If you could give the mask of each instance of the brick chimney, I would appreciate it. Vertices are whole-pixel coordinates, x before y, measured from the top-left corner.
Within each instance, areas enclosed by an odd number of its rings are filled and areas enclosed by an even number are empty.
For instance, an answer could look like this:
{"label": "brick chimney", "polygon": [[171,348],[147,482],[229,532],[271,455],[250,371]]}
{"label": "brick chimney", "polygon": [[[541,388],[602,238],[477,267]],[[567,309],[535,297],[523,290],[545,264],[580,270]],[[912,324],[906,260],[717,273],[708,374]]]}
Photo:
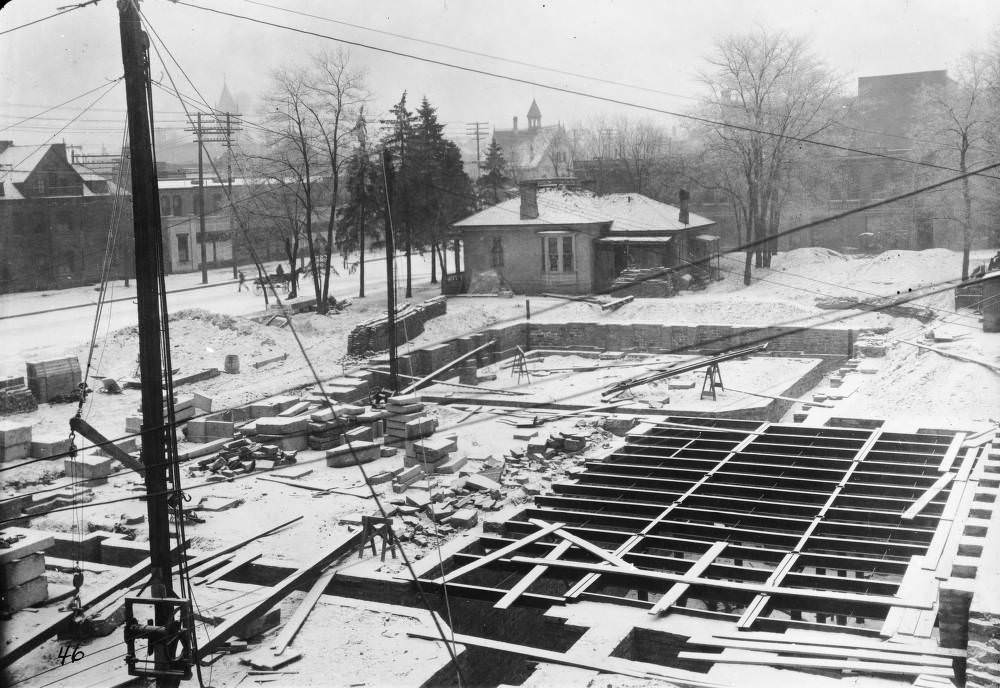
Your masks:
{"label": "brick chimney", "polygon": [[538,219],[539,215],[537,196],[537,185],[534,181],[531,181],[520,184],[520,220]]}
{"label": "brick chimney", "polygon": [[513,120],[513,132],[517,134],[518,128],[518,117],[514,115]]}
{"label": "brick chimney", "polygon": [[689,225],[689,197],[690,195],[688,191],[684,189],[680,189],[679,194],[679,222],[685,225]]}

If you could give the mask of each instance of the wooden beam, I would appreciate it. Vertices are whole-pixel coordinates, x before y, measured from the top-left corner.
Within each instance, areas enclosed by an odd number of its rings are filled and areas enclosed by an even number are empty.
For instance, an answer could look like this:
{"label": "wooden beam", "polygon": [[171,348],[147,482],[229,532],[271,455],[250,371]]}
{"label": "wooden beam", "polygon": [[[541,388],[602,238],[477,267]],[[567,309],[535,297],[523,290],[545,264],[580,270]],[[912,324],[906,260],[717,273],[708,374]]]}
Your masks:
{"label": "wooden beam", "polygon": [[437,376],[443,373],[456,364],[489,347],[495,344],[496,340],[491,341],[467,352],[443,366],[437,369],[428,375],[411,384],[398,393],[401,395],[409,394],[422,386]]}
{"label": "wooden beam", "polygon": [[333,547],[287,576],[272,587],[263,589],[253,602],[234,616],[227,618],[224,623],[213,629],[208,640],[198,646],[198,656],[199,660],[216,651],[246,620],[264,613],[285,597],[304,579],[346,553],[354,550],[360,542],[362,534],[360,530],[342,537]]}
{"label": "wooden beam", "polygon": [[[770,600],[770,595],[763,594],[755,597],[737,623],[737,628],[741,630],[752,628],[758,617],[762,614]],[[788,553],[772,572],[765,583],[774,586],[779,585],[801,555],[797,550]]]}
{"label": "wooden beam", "polygon": [[722,688],[722,684],[713,683],[703,680],[703,676],[690,672],[658,666],[655,671],[642,671],[629,669],[624,660],[616,662],[614,658],[598,659],[588,656],[553,651],[463,634],[453,634],[451,641],[445,641],[439,635],[417,632],[407,632],[409,637],[439,642],[446,642],[518,655],[539,661],[582,669],[643,679],[666,678],[689,685],[710,688]]}
{"label": "wooden beam", "polygon": [[[514,542],[509,545],[481,557],[477,560],[450,572],[444,576],[434,579],[438,582],[446,583],[505,556],[552,533],[566,524],[560,523],[553,523]],[[542,565],[546,564],[543,560]]]}
{"label": "wooden beam", "polygon": [[941,475],[936,482],[904,512],[901,517],[904,520],[911,520],[917,517],[930,503],[955,477],[955,473],[947,472]]}
{"label": "wooden beam", "polygon": [[727,386],[725,390],[762,398],[767,398],[797,403],[801,403],[805,406],[810,406],[824,408],[836,408],[831,404],[827,404],[819,402],[812,402],[800,399],[776,395],[771,395],[736,389]]}
{"label": "wooden beam", "polygon": [[270,647],[276,655],[281,655],[292,641],[299,630],[336,574],[336,570],[330,570],[320,576],[313,585],[292,616]]}
{"label": "wooden beam", "polygon": [[953,437],[939,465],[937,470],[942,473],[949,471],[952,466],[960,448],[966,437],[965,433],[956,433]]}
{"label": "wooden beam", "polygon": [[[601,559],[619,567],[630,568],[634,566],[604,549],[597,546],[584,539],[579,537],[568,531],[561,528],[554,531],[556,535],[580,547]],[[551,525],[547,522],[540,519],[532,519],[528,520],[534,525],[545,528]]]}
{"label": "wooden beam", "polygon": [[912,664],[898,664],[868,661],[804,658],[786,658],[764,653],[753,653],[749,651],[736,655],[693,652],[683,651],[678,654],[678,659],[731,664],[777,666],[797,669],[827,669],[882,674],[896,674],[909,675],[930,674],[938,676],[951,677],[955,674],[952,668],[935,667]]}
{"label": "wooden beam", "polygon": [[544,564],[555,567],[604,574],[630,576],[651,579],[685,583],[725,589],[764,593],[775,595],[853,602],[885,606],[895,606],[913,609],[932,609],[932,603],[911,601],[889,596],[868,595],[838,591],[783,587],[764,584],[712,579],[641,569],[628,569],[591,563],[560,560],[552,561],[538,558],[515,556],[511,561],[533,565]]}
{"label": "wooden beam", "polygon": [[[725,548],[727,543],[723,541],[717,541],[687,570],[686,575],[693,576],[699,576],[704,573]],[[684,583],[675,583],[668,591],[653,607],[648,613],[655,615],[661,615],[671,606],[675,604],[690,588],[690,584]]]}
{"label": "wooden beam", "polygon": [[754,632],[723,633],[712,633],[715,638],[739,640],[749,640],[761,642],[790,643],[805,646],[813,645],[847,650],[858,649],[885,649],[900,653],[909,653],[951,658],[963,658],[967,656],[966,650],[943,648],[935,646],[904,643],[899,643],[852,635],[848,636],[841,633],[830,633],[823,637],[792,632],[782,633]]}
{"label": "wooden beam", "polygon": [[[513,605],[520,596],[539,578],[547,571],[549,567],[544,565],[539,565],[535,567],[507,592],[494,606],[496,609],[506,609]],[[564,539],[544,557],[548,560],[553,560],[557,559],[571,547],[572,543],[568,540]]]}
{"label": "wooden beam", "polygon": [[840,659],[866,660],[935,666],[950,668],[952,664],[952,658],[918,653],[896,652],[889,643],[885,649],[865,648],[847,648],[840,646],[833,647],[801,644],[791,640],[782,643],[770,641],[758,641],[727,638],[723,639],[707,638],[690,638],[687,642],[691,645],[702,645],[785,654],[814,656],[819,657],[834,657]]}
{"label": "wooden beam", "polygon": [[260,558],[263,554],[261,550],[257,549],[244,552],[233,558],[231,562],[214,572],[193,582],[198,585],[203,584],[211,584],[215,582],[244,565]]}

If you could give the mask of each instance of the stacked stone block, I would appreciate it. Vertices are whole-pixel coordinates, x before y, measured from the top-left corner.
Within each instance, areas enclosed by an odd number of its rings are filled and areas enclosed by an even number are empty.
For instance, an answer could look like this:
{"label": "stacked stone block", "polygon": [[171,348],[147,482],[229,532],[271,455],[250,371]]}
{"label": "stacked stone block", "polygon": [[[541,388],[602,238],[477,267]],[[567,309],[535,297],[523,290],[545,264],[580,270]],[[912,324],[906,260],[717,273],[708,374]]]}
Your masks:
{"label": "stacked stone block", "polygon": [[0,381],[0,415],[31,412],[37,409],[38,403],[31,391],[26,385],[24,377],[8,377]]}
{"label": "stacked stone block", "polygon": [[0,462],[24,459],[30,455],[32,426],[27,425],[4,422],[0,424]]}
{"label": "stacked stone block", "polygon": [[56,359],[26,363],[27,385],[36,399],[42,402],[48,402],[54,399],[77,392],[82,378],[79,360],[75,357]]}
{"label": "stacked stone block", "polygon": [[41,535],[29,530],[18,528],[9,528],[0,532],[0,537],[11,541],[8,547],[0,548],[0,587],[3,591],[0,606],[5,612],[12,613],[45,601],[48,596],[48,591],[43,550],[53,546],[55,541],[51,536]]}
{"label": "stacked stone block", "polygon": [[[445,296],[439,296],[399,313],[396,319],[396,345],[402,344],[422,333],[427,320],[444,315],[448,305]],[[354,328],[348,338],[348,355],[360,357],[369,352],[380,351],[388,348],[390,335],[388,321],[385,317],[363,323]]]}

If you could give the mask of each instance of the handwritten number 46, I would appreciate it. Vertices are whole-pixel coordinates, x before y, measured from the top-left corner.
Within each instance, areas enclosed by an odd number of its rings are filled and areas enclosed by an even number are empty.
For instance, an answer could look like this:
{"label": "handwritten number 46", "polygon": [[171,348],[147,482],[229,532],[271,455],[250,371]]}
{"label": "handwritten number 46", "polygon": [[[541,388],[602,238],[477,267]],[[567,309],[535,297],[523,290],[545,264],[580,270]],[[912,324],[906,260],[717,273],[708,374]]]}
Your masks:
{"label": "handwritten number 46", "polygon": [[61,664],[64,665],[67,660],[74,662],[78,661],[84,658],[85,654],[80,648],[79,644],[71,646],[65,645],[61,647],[57,658],[61,660]]}

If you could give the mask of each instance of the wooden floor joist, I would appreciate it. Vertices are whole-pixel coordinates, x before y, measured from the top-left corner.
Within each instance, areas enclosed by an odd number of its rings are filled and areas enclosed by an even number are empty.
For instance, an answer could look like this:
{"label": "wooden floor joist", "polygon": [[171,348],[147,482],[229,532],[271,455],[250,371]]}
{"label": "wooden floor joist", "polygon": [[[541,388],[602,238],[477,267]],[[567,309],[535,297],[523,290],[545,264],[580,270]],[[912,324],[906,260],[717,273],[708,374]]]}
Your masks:
{"label": "wooden floor joist", "polygon": [[[653,615],[661,615],[679,600],[690,588],[690,584],[684,583],[675,583],[656,603],[648,612]],[[722,552],[728,543],[720,541],[715,543],[687,570],[686,575],[691,576],[701,576]]]}
{"label": "wooden floor joist", "polygon": [[912,520],[918,516],[944,488],[948,486],[955,477],[956,474],[951,472],[942,473],[938,479],[910,508],[905,511],[901,517],[904,520]]}
{"label": "wooden floor joist", "polygon": [[678,654],[679,659],[705,662],[750,665],[760,665],[799,669],[827,669],[878,674],[903,675],[912,675],[927,674],[946,677],[954,676],[953,668],[936,667],[914,664],[881,662],[873,661],[779,657],[773,654],[748,651],[721,654],[683,651]]}
{"label": "wooden floor joist", "polygon": [[553,523],[534,532],[507,546],[483,556],[479,559],[464,566],[454,570],[439,578],[438,582],[446,583],[508,555],[526,545],[545,537],[562,527],[564,523]]}

